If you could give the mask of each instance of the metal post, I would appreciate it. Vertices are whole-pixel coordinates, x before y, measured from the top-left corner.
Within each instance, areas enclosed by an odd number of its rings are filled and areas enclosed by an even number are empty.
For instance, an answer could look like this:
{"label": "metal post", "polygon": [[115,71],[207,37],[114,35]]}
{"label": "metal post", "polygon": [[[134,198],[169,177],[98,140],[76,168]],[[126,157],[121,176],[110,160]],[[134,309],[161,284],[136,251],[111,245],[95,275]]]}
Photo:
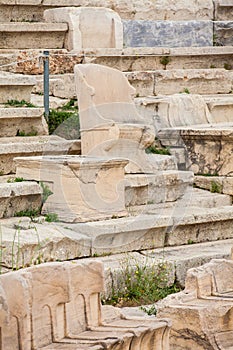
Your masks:
{"label": "metal post", "polygon": [[44,51],[43,53],[43,57],[44,75],[44,114],[47,121],[48,121],[49,115],[49,51]]}

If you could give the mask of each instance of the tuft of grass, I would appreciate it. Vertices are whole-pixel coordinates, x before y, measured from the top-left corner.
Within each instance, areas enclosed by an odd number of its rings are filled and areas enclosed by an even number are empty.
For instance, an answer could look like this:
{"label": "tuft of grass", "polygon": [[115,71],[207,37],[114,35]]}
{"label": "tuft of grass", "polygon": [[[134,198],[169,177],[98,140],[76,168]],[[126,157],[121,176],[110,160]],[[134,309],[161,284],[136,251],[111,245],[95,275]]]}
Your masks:
{"label": "tuft of grass", "polygon": [[9,100],[5,103],[6,108],[7,106],[20,107],[25,107],[33,108],[37,107],[33,104],[24,100],[18,101],[20,100],[16,100],[13,99]]}
{"label": "tuft of grass", "polygon": [[222,186],[218,183],[214,181],[211,181],[211,185],[210,190],[211,193],[222,193]]}
{"label": "tuft of grass", "polygon": [[59,221],[58,216],[56,213],[47,213],[45,216],[45,221],[48,222],[57,222]]}
{"label": "tuft of grass", "polygon": [[7,183],[12,183],[21,182],[25,181],[24,178],[20,177],[17,177],[13,179],[9,179],[8,178]]}
{"label": "tuft of grass", "polygon": [[155,306],[156,305],[152,305],[148,306],[142,306],[139,308],[147,314],[147,315],[152,316],[152,315],[156,316],[157,312],[157,310]]}
{"label": "tuft of grass", "polygon": [[118,278],[118,287],[112,289],[111,297],[106,300],[102,300],[103,303],[121,307],[126,306],[135,306],[151,304],[165,297],[170,294],[175,293],[181,290],[176,282],[171,285],[168,285],[168,279],[169,271],[166,263],[162,262],[158,264],[153,265],[145,263],[141,263],[137,260],[129,260],[122,261],[122,266],[120,274]]}
{"label": "tuft of grass", "polygon": [[171,58],[168,56],[164,56],[160,59],[160,63],[164,66],[164,70],[166,70],[167,66],[171,61]]}
{"label": "tuft of grass", "polygon": [[184,88],[180,93],[183,93],[190,94],[190,92],[188,88]]}
{"label": "tuft of grass", "polygon": [[28,132],[26,133],[23,129],[22,131],[18,130],[16,136],[23,137],[37,136],[38,134],[38,133],[33,127],[30,132]]}
{"label": "tuft of grass", "polygon": [[153,145],[149,147],[145,150],[147,154],[152,154],[150,153],[154,154],[169,155],[171,155],[169,149],[167,148],[159,148]]}
{"label": "tuft of grass", "polygon": [[53,193],[47,185],[42,182],[39,182],[39,183],[41,187],[43,192],[42,193],[42,203],[44,204],[50,195],[54,194]]}
{"label": "tuft of grass", "polygon": [[37,209],[30,209],[17,212],[13,215],[16,217],[22,217],[26,216],[27,217],[34,218],[40,215],[40,210],[39,208]]}

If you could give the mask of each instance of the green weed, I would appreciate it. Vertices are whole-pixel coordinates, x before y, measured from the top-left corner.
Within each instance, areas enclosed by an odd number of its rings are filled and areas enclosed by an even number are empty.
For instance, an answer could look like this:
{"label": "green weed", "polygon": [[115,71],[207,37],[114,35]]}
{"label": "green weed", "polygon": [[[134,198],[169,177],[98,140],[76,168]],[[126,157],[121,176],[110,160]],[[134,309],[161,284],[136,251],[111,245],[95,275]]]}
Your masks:
{"label": "green weed", "polygon": [[20,107],[27,107],[33,108],[37,107],[33,104],[24,100],[18,101],[20,100],[18,100],[10,99],[12,100],[8,100],[5,104],[6,108],[7,106]]}
{"label": "green weed", "polygon": [[59,221],[58,216],[56,213],[47,213],[45,216],[45,221],[48,222],[57,222]]}
{"label": "green weed", "polygon": [[53,193],[47,185],[42,182],[39,182],[39,183],[41,187],[43,192],[42,193],[42,203],[44,204],[50,195],[54,194]]}
{"label": "green weed", "polygon": [[145,150],[147,154],[151,154],[150,153],[154,154],[169,155],[170,155],[170,152],[168,148],[159,148],[153,145],[149,147]]}
{"label": "green weed", "polygon": [[211,185],[210,192],[213,193],[222,193],[222,186],[218,183],[214,181],[211,181]]}

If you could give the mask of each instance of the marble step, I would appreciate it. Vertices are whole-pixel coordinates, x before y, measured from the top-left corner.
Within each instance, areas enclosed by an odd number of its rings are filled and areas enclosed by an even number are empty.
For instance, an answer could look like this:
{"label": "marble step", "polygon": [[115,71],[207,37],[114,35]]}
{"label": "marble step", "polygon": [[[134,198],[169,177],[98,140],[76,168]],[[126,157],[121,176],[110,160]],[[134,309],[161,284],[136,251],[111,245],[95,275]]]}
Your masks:
{"label": "marble step", "polygon": [[31,76],[20,74],[16,74],[5,72],[0,72],[0,103],[5,103],[9,100],[16,100],[20,101],[25,100],[26,102],[30,102],[31,94],[32,89],[36,82],[35,78]]}
{"label": "marble step", "polygon": [[8,23],[0,23],[0,49],[8,49],[12,48],[15,49],[42,48],[46,49],[55,48],[63,48],[66,34],[68,27],[66,23],[47,23],[13,22]]}
{"label": "marble step", "polygon": [[30,137],[8,137],[0,138],[0,175],[15,173],[15,169],[14,158],[21,156],[32,156],[54,154],[58,155],[61,154],[81,154],[81,145],[80,140],[66,140],[57,136],[32,136]]}
{"label": "marble step", "polygon": [[25,136],[29,134],[35,135],[48,135],[48,127],[44,117],[44,109],[40,108],[6,108],[0,106],[0,137],[12,137],[20,135]]}
{"label": "marble step", "polygon": [[114,8],[123,19],[162,20],[212,20],[214,15],[214,7],[212,1],[204,0],[197,4],[196,0],[189,0],[189,3],[186,3],[182,0],[177,0],[175,4],[166,1],[166,0],[158,2],[149,2],[139,1],[135,3],[129,3],[124,0],[114,0],[109,1],[105,0],[92,1],[88,0],[60,0],[59,2],[56,0],[39,0],[35,1],[29,0],[24,0],[23,3],[15,2],[13,4],[11,0],[1,0],[0,22],[21,21],[43,21],[43,14],[44,10],[55,7],[76,6],[96,6]]}
{"label": "marble step", "polygon": [[7,218],[9,217],[18,216],[20,212],[33,211],[38,211],[39,213],[42,203],[42,190],[40,186],[36,182],[22,181],[23,182],[0,183],[0,218]]}
{"label": "marble step", "polygon": [[168,170],[157,171],[154,175],[141,174],[133,175],[126,175],[125,180],[126,184],[125,189],[126,206],[130,207],[132,206],[139,205],[156,204],[170,202],[174,202],[186,194],[187,194],[193,182],[193,173],[188,171]]}
{"label": "marble step", "polygon": [[[5,247],[2,258],[7,269],[11,269],[12,263],[12,244],[14,237],[16,224],[21,228],[20,237],[20,252],[18,258],[19,267],[29,264],[40,256],[42,261],[67,260],[97,256],[112,255],[124,253],[124,256],[129,256],[129,252],[139,252],[152,249],[158,249],[157,257],[163,260],[163,251],[176,250],[180,258],[184,257],[182,264],[188,263],[188,252],[183,255],[178,253],[182,245],[184,249],[191,249],[197,243],[203,243],[203,253],[205,250],[205,244],[210,244],[208,255],[211,259],[211,250],[214,255],[220,240],[225,240],[224,254],[227,244],[231,248],[233,237],[232,227],[233,221],[233,205],[224,205],[218,206],[222,201],[208,200],[209,192],[205,196],[195,189],[193,195],[181,199],[174,203],[144,205],[131,208],[128,217],[111,219],[85,223],[67,223],[57,222],[52,224],[44,222],[42,218],[38,218],[40,223],[31,222],[30,218],[22,217],[19,224],[19,218],[13,218],[1,220],[2,234],[2,241]],[[199,253],[202,254],[202,244],[199,244]],[[215,204],[215,206],[209,207],[209,203]],[[224,196],[227,204],[229,200]],[[195,203],[191,200],[195,197]],[[38,248],[38,238],[40,243]]]}
{"label": "marble step", "polygon": [[123,50],[117,49],[101,49],[90,51],[84,49],[84,63],[93,63],[106,65],[110,67],[118,69],[122,71],[158,70],[183,69],[198,69],[221,68],[233,69],[232,59],[233,61],[233,49],[231,46],[223,47],[214,47],[194,47],[166,48],[150,47],[124,48]]}
{"label": "marble step", "polygon": [[[158,95],[171,95],[171,94],[184,92],[207,95],[214,94],[227,94],[232,91],[233,81],[233,72],[222,69],[173,69],[169,70],[138,71],[130,72],[124,72],[131,85],[136,88],[136,97],[140,97]],[[53,96],[63,98],[76,98],[76,93],[74,83],[74,74],[57,74],[55,75],[50,75],[50,95]],[[37,82],[33,89],[33,93],[43,93],[43,78],[40,76],[36,76]]]}
{"label": "marble step", "polygon": [[[147,47],[138,48],[110,49],[95,49],[91,50],[85,49],[71,54],[65,49],[50,49],[50,74],[56,74],[73,73],[74,65],[80,63],[92,63],[101,64],[124,71],[154,70],[185,69],[201,69],[220,68],[233,69],[233,50],[232,46],[217,47],[201,47],[161,48],[155,47],[151,48]],[[39,64],[39,59],[42,54],[42,50],[37,49],[13,50],[0,49],[0,63],[1,69],[12,72],[27,74],[43,74],[43,66]],[[23,60],[31,60],[25,62]]]}

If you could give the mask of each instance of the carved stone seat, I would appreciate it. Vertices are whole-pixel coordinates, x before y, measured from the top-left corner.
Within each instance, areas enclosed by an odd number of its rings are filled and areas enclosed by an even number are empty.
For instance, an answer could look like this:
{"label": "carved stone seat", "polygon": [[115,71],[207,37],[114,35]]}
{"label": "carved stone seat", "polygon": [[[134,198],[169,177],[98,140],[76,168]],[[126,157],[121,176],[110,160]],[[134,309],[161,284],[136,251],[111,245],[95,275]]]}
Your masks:
{"label": "carved stone seat", "polygon": [[103,291],[103,271],[102,264],[93,260],[81,262],[48,263],[0,276],[0,289],[2,304],[2,309],[0,315],[1,339],[0,347],[5,350],[32,350],[53,350],[57,349],[64,350],[102,350],[106,349],[117,350],[147,350],[158,349],[165,350],[169,349],[168,337],[170,324],[167,320],[147,319],[146,317],[141,319],[124,319],[120,316],[109,322],[103,322],[101,314],[100,292]]}

